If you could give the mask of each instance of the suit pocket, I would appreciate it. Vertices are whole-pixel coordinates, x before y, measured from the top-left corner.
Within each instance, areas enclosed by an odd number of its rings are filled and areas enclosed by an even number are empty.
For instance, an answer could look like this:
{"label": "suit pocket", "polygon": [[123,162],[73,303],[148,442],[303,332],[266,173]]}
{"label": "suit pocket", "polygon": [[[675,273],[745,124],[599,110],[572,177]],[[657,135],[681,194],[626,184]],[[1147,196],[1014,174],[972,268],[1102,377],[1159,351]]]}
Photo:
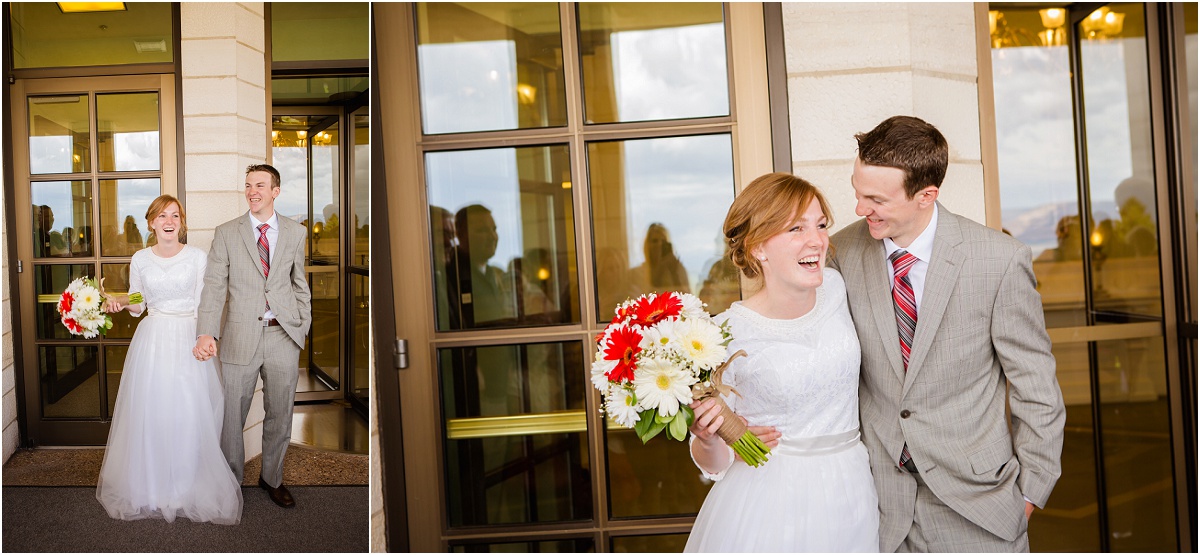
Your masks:
{"label": "suit pocket", "polygon": [[1004,437],[991,443],[970,455],[969,459],[972,470],[977,476],[991,475],[992,479],[1000,479],[1006,468],[1014,459],[1011,441],[1008,437]]}

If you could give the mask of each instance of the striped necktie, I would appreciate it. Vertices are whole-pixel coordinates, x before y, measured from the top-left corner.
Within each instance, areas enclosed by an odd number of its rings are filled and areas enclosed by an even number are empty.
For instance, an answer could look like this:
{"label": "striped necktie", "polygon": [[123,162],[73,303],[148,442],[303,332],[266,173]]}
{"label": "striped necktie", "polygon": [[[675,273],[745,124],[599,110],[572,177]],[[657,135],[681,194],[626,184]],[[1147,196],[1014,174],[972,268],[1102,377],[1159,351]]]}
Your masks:
{"label": "striped necktie", "polygon": [[265,277],[269,274],[270,265],[269,250],[269,245],[266,233],[269,228],[269,224],[262,224],[257,227],[260,233],[258,240],[258,250]]}
{"label": "striped necktie", "polygon": [[[917,313],[914,292],[908,274],[912,267],[919,259],[904,250],[897,250],[891,254],[889,258],[894,270],[894,277],[893,298],[904,371],[907,371],[912,343],[917,319]],[[912,458],[905,442],[899,461],[900,466],[903,466]]]}

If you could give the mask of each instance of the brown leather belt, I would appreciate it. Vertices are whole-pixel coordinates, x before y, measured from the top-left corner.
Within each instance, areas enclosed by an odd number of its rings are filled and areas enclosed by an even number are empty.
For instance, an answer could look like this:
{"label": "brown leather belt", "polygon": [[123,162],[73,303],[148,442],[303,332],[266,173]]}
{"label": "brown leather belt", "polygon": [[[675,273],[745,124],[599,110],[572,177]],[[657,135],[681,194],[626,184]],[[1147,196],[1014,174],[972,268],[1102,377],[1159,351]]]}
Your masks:
{"label": "brown leather belt", "polygon": [[263,321],[263,325],[264,327],[273,326],[281,326],[280,322],[276,319],[264,319]]}

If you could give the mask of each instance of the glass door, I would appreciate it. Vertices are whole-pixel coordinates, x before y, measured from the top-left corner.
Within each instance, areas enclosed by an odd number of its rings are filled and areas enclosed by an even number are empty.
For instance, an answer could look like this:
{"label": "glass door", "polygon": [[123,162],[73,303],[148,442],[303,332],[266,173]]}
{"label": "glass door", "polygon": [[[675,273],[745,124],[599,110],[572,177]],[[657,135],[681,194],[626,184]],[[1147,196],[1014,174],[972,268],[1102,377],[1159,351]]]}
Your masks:
{"label": "glass door", "polygon": [[370,352],[371,348],[370,323],[370,195],[371,180],[370,107],[364,106],[351,113],[349,124],[353,130],[348,177],[349,183],[350,224],[347,228],[345,244],[347,264],[344,278],[349,281],[347,285],[350,317],[347,350],[349,357],[348,369],[346,376],[348,399],[365,414],[369,404],[370,392]]}
{"label": "glass door", "polygon": [[69,334],[54,309],[60,294],[72,280],[81,277],[103,278],[107,290],[119,293],[128,289],[129,258],[148,243],[145,212],[153,198],[176,190],[174,87],[172,77],[152,75],[129,77],[18,80],[11,89],[17,205],[30,208],[17,211],[18,264],[24,356],[25,406],[30,445],[104,445],[128,346],[140,320],[122,312],[114,316],[114,327],[104,336],[88,339]]}

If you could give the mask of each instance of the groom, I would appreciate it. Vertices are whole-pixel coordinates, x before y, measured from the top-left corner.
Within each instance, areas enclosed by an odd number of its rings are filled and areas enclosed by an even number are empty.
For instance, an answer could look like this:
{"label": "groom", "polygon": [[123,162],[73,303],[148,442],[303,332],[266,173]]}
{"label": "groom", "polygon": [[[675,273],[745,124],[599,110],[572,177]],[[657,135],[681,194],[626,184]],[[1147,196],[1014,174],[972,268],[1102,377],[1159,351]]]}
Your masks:
{"label": "groom", "polygon": [[859,148],[851,179],[857,201],[856,214],[863,217],[832,237],[837,267],[845,279],[853,319],[862,347],[860,418],[880,501],[880,550],[887,552],[1028,552],[1027,520],[1034,508],[1045,504],[1059,476],[1065,411],[1028,247],[1013,238],[949,212],[936,201],[948,164],[948,145],[938,129],[916,117],[896,116],[857,136]]}
{"label": "groom", "polygon": [[297,384],[299,355],[311,324],[310,295],[304,268],[306,228],[274,211],[274,199],[280,194],[280,175],[272,165],[260,164],[246,168],[245,191],[249,212],[217,227],[209,255],[197,326],[198,339],[193,353],[199,358],[207,358],[219,352],[224,384],[225,406],[221,441],[222,449],[235,476],[241,481],[244,469],[243,431],[259,375],[263,381],[264,420],[262,436],[262,468],[258,483],[276,504],[289,509],[296,503],[282,481],[283,461],[290,439],[294,398]]}

